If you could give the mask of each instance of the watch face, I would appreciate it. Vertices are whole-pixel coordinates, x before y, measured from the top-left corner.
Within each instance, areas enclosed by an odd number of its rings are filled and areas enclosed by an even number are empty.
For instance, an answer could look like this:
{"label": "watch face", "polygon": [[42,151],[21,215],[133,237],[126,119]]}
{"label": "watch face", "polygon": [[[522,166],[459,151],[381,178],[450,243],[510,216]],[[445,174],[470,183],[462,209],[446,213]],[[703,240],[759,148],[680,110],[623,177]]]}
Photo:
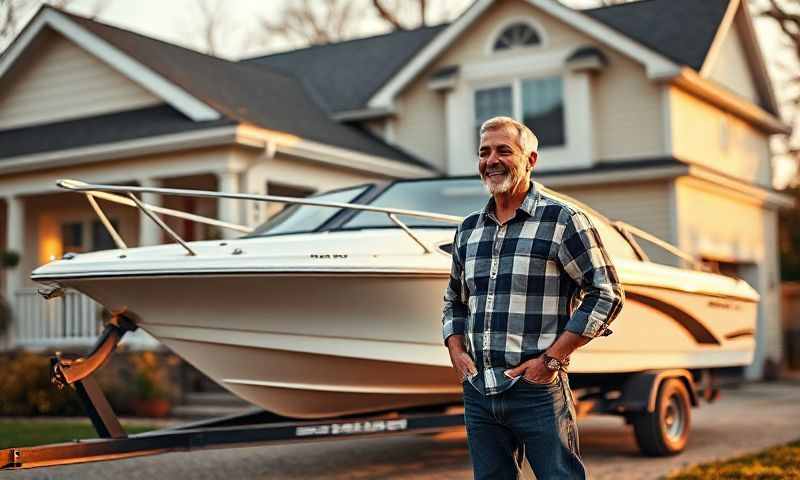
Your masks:
{"label": "watch face", "polygon": [[558,370],[560,366],[558,360],[554,358],[549,358],[546,363],[546,367],[551,370]]}

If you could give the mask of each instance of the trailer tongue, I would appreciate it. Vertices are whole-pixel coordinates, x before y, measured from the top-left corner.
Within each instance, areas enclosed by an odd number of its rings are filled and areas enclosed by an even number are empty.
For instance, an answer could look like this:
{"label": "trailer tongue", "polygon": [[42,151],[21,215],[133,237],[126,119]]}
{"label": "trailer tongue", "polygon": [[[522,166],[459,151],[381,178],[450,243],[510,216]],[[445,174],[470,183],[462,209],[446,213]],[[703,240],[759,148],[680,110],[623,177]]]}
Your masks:
{"label": "trailer tongue", "polygon": [[323,421],[307,421],[279,416],[258,408],[245,413],[130,436],[126,434],[105,396],[92,376],[108,359],[126,332],[135,330],[137,326],[121,312],[113,315],[89,355],[79,358],[57,355],[52,358],[52,382],[61,388],[68,385],[76,390],[99,438],[39,446],[11,448],[0,450],[0,470],[32,468],[119,459],[181,451],[275,444],[302,441],[316,441],[365,436],[439,432],[464,427],[463,409],[460,404],[453,404],[376,413],[369,416],[345,417]]}

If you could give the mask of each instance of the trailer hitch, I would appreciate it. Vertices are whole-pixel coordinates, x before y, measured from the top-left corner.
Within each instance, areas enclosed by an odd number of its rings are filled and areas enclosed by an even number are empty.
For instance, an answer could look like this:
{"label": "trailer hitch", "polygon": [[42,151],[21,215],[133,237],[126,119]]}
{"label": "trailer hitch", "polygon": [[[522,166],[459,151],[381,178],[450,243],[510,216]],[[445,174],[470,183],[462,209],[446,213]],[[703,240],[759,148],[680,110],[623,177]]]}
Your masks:
{"label": "trailer hitch", "polygon": [[61,390],[67,385],[74,387],[96,431],[101,438],[126,438],[126,434],[108,401],[97,383],[91,376],[96,371],[105,364],[125,334],[138,328],[135,322],[129,318],[130,314],[124,310],[117,312],[112,312],[103,332],[96,342],[89,354],[85,357],[65,354],[58,352],[51,359],[51,381]]}
{"label": "trailer hitch", "polygon": [[71,385],[86,378],[101,367],[115,350],[125,333],[137,330],[137,325],[125,315],[125,311],[120,312],[113,312],[106,324],[103,332],[96,342],[89,354],[85,358],[58,352],[51,359],[52,370],[51,375],[51,381],[60,389],[67,385]]}

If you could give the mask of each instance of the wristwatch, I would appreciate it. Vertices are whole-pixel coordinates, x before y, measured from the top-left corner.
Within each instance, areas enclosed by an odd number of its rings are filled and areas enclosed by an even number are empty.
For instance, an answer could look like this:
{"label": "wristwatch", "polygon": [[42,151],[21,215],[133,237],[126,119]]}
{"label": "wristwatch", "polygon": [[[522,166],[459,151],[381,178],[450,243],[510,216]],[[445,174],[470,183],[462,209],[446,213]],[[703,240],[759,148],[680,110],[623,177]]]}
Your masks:
{"label": "wristwatch", "polygon": [[557,371],[566,368],[569,364],[569,358],[561,360],[555,357],[550,356],[545,353],[543,355],[543,359],[545,367],[553,371]]}

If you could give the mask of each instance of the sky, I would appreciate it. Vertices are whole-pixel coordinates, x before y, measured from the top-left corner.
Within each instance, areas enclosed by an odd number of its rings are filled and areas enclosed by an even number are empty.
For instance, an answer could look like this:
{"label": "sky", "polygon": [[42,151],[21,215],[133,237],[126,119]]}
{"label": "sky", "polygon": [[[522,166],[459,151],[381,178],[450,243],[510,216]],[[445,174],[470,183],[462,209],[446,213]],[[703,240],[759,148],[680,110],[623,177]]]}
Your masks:
{"label": "sky", "polygon": [[[201,28],[203,16],[199,3],[203,1],[213,10],[218,11],[222,21],[217,54],[226,58],[235,59],[291,49],[300,46],[275,37],[268,38],[258,33],[261,20],[277,17],[287,2],[300,0],[67,0],[69,10],[79,14],[91,15],[101,6],[97,19],[101,21],[186,47],[203,50],[204,44]],[[800,68],[791,53],[781,46],[779,29],[770,19],[756,18],[755,22],[760,42],[779,102],[785,98],[787,90],[784,86],[792,71],[797,72]],[[471,4],[473,0],[435,0],[429,2],[429,24],[452,20]],[[773,161],[775,187],[782,188],[795,176],[797,165],[794,160],[780,153],[786,145],[777,138],[773,143],[773,150],[777,152]],[[387,32],[388,26],[369,8],[356,25],[356,36],[367,36]],[[564,3],[574,8],[585,8],[598,5],[599,0],[564,0]],[[30,8],[22,14],[23,23],[35,13],[36,8]],[[413,11],[405,11],[406,18],[413,18]],[[389,5],[402,0],[383,0]],[[789,70],[779,67],[779,63],[788,64]],[[369,0],[353,0],[357,2],[369,2]],[[7,45],[0,43],[0,51]],[[783,114],[788,119],[788,111]],[[313,3],[320,0],[309,0]]]}

